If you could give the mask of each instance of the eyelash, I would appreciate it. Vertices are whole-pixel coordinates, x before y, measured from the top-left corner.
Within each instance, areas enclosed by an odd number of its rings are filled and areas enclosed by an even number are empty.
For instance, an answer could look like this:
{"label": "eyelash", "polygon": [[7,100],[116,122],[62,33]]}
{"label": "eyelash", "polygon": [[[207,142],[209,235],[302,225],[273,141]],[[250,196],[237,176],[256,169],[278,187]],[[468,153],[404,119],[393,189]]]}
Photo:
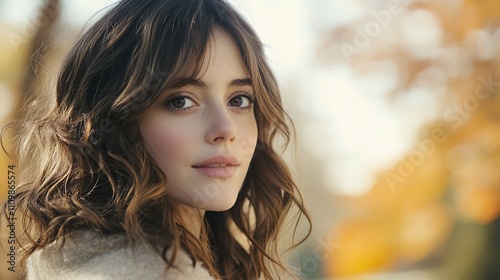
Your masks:
{"label": "eyelash", "polygon": [[[177,108],[173,106],[172,107],[172,102],[177,99],[180,98],[186,98],[190,100],[194,103],[196,104],[196,103],[191,95],[186,93],[180,93],[170,98],[165,102],[164,106],[171,110],[175,112],[184,112],[188,111],[192,109],[192,107],[184,108]],[[231,98],[230,100],[234,99],[236,97],[242,97],[240,96],[247,98],[249,102],[250,103],[248,107],[240,108],[242,107],[234,107],[240,110],[251,110],[256,101],[256,99],[254,95],[246,91],[242,91],[244,92],[240,92]]]}

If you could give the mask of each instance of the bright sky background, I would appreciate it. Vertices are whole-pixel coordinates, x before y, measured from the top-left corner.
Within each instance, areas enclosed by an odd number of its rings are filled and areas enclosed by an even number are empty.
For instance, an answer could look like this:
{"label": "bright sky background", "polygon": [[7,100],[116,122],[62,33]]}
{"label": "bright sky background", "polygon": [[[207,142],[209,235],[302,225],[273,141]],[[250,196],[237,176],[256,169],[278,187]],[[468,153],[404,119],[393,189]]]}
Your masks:
{"label": "bright sky background", "polygon": [[[416,85],[412,90],[397,101],[397,107],[387,99],[386,93],[397,86],[400,73],[393,62],[385,61],[372,65],[374,70],[363,76],[356,75],[347,61],[340,61],[328,66],[317,66],[311,60],[319,41],[321,32],[341,24],[347,24],[377,8],[379,1],[357,0],[350,1],[330,0],[230,0],[251,22],[267,47],[266,51],[273,67],[282,85],[293,85],[298,88],[297,100],[289,100],[296,103],[299,113],[311,122],[298,133],[309,152],[316,157],[328,161],[324,174],[324,184],[337,194],[358,195],[368,191],[373,182],[376,172],[389,167],[399,159],[403,153],[409,150],[418,129],[422,123],[436,118],[438,107],[436,99],[430,94],[431,89]],[[83,26],[98,11],[116,0],[62,0],[62,23]],[[0,0],[0,19],[25,27],[36,20],[36,12],[43,1],[35,0]],[[426,38],[423,33],[440,37],[440,29],[435,26],[425,26],[415,31],[408,29],[409,43],[414,38]],[[409,14],[408,26],[414,26],[423,17],[433,17],[428,14]],[[427,108],[424,112],[420,108]]]}

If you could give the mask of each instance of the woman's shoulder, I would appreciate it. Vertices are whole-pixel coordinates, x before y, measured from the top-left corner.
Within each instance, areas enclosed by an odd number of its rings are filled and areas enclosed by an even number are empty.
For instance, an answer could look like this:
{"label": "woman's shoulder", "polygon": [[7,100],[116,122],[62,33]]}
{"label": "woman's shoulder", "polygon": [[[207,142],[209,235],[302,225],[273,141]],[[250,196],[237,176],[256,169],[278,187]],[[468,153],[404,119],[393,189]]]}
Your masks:
{"label": "woman's shoulder", "polygon": [[174,267],[167,270],[167,265],[155,251],[145,246],[139,245],[131,246],[124,235],[114,235],[106,236],[90,231],[80,231],[72,234],[62,243],[57,241],[42,249],[36,251],[27,259],[27,280],[58,279],[95,279],[99,280],[118,279],[138,279],[142,278],[149,279],[213,279],[207,270],[198,262],[193,268],[191,259],[185,252],[179,251],[175,258]]}

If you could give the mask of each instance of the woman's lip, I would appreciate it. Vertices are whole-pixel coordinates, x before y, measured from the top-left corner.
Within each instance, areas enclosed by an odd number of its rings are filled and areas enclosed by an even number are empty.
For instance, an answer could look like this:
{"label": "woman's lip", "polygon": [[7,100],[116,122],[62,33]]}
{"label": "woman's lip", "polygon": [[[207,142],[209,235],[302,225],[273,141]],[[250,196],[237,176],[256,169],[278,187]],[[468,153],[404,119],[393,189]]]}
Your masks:
{"label": "woman's lip", "polygon": [[192,167],[202,174],[208,177],[220,179],[224,179],[232,177],[236,172],[239,162],[236,157],[229,155],[217,155],[194,165]]}
{"label": "woman's lip", "polygon": [[228,155],[217,155],[194,165],[191,167],[197,168],[216,167],[218,166],[209,166],[212,165],[218,165],[235,166],[239,165],[239,161],[234,156]]}
{"label": "woman's lip", "polygon": [[228,165],[224,166],[210,166],[194,167],[197,171],[204,175],[208,177],[220,179],[226,179],[232,177],[236,172],[237,166],[233,165]]}

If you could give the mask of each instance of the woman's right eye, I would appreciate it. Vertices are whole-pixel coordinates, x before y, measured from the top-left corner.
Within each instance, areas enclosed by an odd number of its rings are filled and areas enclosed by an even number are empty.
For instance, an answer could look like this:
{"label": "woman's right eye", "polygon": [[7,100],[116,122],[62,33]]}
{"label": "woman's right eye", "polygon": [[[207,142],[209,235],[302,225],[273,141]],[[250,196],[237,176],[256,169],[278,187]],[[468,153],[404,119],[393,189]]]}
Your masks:
{"label": "woman's right eye", "polygon": [[179,96],[178,97],[174,97],[174,98],[169,100],[166,104],[168,108],[173,110],[176,111],[183,111],[188,110],[197,104],[189,97],[185,96]]}

